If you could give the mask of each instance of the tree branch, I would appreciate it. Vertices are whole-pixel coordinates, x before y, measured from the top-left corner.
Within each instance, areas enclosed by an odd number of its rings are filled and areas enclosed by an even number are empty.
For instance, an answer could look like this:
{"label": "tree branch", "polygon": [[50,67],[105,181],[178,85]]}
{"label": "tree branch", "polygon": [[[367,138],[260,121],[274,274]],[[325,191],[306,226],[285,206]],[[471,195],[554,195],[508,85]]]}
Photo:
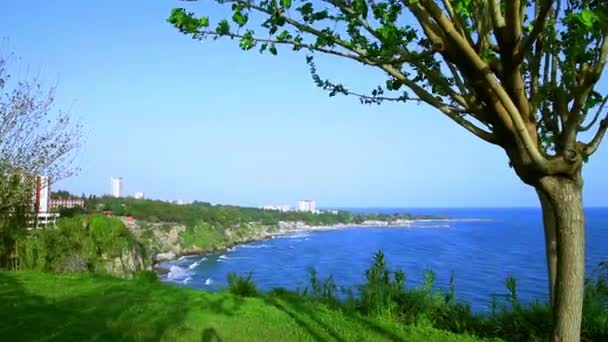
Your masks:
{"label": "tree branch", "polygon": [[534,21],[532,32],[523,40],[520,39],[517,43],[514,49],[514,53],[513,62],[516,66],[520,64],[527,53],[532,47],[540,35],[543,31],[551,9],[554,0],[546,0],[543,1]]}
{"label": "tree branch", "polygon": [[579,132],[583,132],[587,131],[593,127],[597,121],[604,107],[608,101],[608,96],[606,96],[602,102],[594,117],[590,123],[588,125],[584,126],[579,126],[578,130]]}
{"label": "tree branch", "polygon": [[601,122],[598,130],[593,138],[589,143],[585,145],[584,153],[587,157],[591,155],[596,152],[599,146],[600,145],[605,134],[608,129],[608,114]]}
{"label": "tree branch", "polygon": [[[513,44],[517,43],[521,36],[522,30],[521,5],[521,0],[510,0],[506,2],[506,12],[505,17],[506,27],[509,32],[509,36],[507,40],[509,44]],[[514,44],[509,47],[514,48]]]}
{"label": "tree branch", "polygon": [[[343,57],[354,60],[361,63],[369,64],[367,60],[363,59],[361,56],[340,51],[318,47],[311,44],[305,43],[301,43],[291,40],[286,40],[268,39],[255,37],[251,37],[252,41],[263,43],[269,43],[294,46],[292,47],[306,48],[310,50],[338,56]],[[241,34],[233,33],[232,32],[222,35],[219,34],[214,31],[209,31],[200,31],[199,34],[206,35],[219,38],[225,36],[231,38],[244,38],[245,36]]]}
{"label": "tree branch", "polygon": [[476,126],[471,122],[463,118],[462,116],[447,105],[441,102],[436,98],[414,82],[393,67],[388,65],[383,65],[382,68],[388,73],[400,81],[409,88],[424,102],[438,109],[455,122],[476,136],[489,143],[498,145],[498,140],[492,132],[488,132]]}

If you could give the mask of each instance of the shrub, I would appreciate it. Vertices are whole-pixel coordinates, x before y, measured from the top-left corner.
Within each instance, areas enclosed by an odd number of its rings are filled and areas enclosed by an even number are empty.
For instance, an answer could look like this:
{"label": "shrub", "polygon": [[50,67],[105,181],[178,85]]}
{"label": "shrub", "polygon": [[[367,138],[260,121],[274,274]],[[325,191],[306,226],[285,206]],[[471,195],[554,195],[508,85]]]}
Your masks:
{"label": "shrub", "polygon": [[366,281],[359,289],[361,294],[361,301],[360,305],[363,312],[372,315],[387,314],[391,315],[395,313],[396,306],[399,298],[404,294],[406,276],[402,271],[398,270],[394,272],[389,271],[382,251],[378,251],[375,255],[371,267],[365,271]]}
{"label": "shrub", "polygon": [[155,272],[146,270],[144,271],[140,271],[135,273],[134,278],[137,281],[152,283],[160,282],[158,276]]}
{"label": "shrub", "polygon": [[228,278],[229,292],[235,295],[243,297],[254,297],[258,295],[258,293],[255,282],[252,279],[252,273],[250,272],[246,277],[235,274],[237,273],[228,273]]}
{"label": "shrub", "polygon": [[338,305],[337,292],[338,288],[333,279],[331,275],[324,279],[319,279],[317,271],[313,268],[309,268],[309,273],[310,291],[309,288],[305,288],[303,294],[308,297],[314,300],[323,302],[327,304],[334,305]]}
{"label": "shrub", "polygon": [[591,278],[586,280],[585,287],[585,291],[583,317],[583,339],[589,341],[608,341],[608,260],[600,263],[597,271],[597,275],[595,279]]}
{"label": "shrub", "polygon": [[130,232],[119,219],[102,216],[85,217],[80,215],[75,217],[63,219],[59,221],[56,229],[35,230],[25,238],[18,241],[17,252],[19,263],[19,268],[58,272],[71,272],[90,271],[105,272],[107,262],[113,258],[121,256],[125,251],[130,251],[139,247],[137,242]]}

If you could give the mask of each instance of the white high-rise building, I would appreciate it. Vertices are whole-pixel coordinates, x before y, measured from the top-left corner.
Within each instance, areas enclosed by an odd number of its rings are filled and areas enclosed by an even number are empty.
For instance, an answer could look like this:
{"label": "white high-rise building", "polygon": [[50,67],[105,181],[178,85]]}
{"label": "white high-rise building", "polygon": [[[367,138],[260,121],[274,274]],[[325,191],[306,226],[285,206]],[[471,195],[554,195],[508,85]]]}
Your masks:
{"label": "white high-rise building", "polygon": [[122,197],[122,177],[112,177],[111,180],[111,184],[112,196],[118,198]]}
{"label": "white high-rise building", "polygon": [[301,200],[303,201],[299,201],[297,205],[297,209],[298,211],[311,212],[316,212],[316,204],[314,200]]}
{"label": "white high-rise building", "polygon": [[50,178],[49,176],[37,176],[36,179],[35,205],[35,210],[36,214],[42,213],[46,213],[50,212],[51,207],[50,203],[51,199]]}

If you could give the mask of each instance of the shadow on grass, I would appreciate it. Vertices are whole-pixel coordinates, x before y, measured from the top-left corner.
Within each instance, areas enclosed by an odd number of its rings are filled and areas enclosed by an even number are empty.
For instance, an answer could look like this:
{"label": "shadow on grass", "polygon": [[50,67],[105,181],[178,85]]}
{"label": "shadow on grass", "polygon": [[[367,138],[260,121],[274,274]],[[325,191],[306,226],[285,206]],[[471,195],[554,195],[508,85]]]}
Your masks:
{"label": "shadow on grass", "polygon": [[[331,323],[325,322],[319,313],[318,309],[319,305],[314,305],[305,298],[297,294],[277,289],[263,298],[269,304],[274,306],[288,315],[301,327],[304,329],[318,341],[324,341],[333,340],[342,342],[350,340],[352,337],[343,336]],[[394,341],[405,341],[405,339],[382,327],[371,320],[366,319],[355,313],[351,313],[342,311],[344,318],[365,329],[373,331],[384,339]]]}
{"label": "shadow on grass", "polygon": [[208,328],[203,330],[201,341],[204,342],[222,342],[222,340],[217,332],[214,328]]}
{"label": "shadow on grass", "polygon": [[[99,340],[119,340],[123,341],[144,340],[160,340],[168,329],[181,325],[188,313],[188,308],[197,307],[216,314],[231,316],[237,312],[242,302],[233,300],[229,296],[200,294],[196,296],[158,282],[132,281],[121,281],[104,277],[99,277],[101,281],[97,282],[93,276],[81,277],[86,284],[79,286],[76,279],[73,291],[71,287],[44,290],[44,286],[52,286],[53,284],[38,283],[35,288],[27,289],[20,283],[19,277],[9,272],[0,272],[0,336],[7,341],[51,340],[64,341]],[[222,341],[213,328],[203,330],[202,341]],[[42,291],[45,295],[39,295],[34,291]],[[28,279],[28,285],[35,282]]]}

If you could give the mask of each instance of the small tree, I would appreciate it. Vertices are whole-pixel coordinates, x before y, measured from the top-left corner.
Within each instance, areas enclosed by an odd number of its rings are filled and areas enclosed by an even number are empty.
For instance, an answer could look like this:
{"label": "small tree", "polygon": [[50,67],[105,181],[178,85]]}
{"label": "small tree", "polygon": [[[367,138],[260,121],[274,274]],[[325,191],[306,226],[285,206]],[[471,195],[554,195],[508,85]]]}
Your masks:
{"label": "small tree", "polygon": [[[584,270],[585,238],[582,195],[583,181],[581,171],[584,163],[597,150],[608,127],[608,118],[600,119],[608,98],[594,89],[603,72],[608,52],[608,4],[602,0],[394,0],[376,1],[354,0],[301,1],[283,0],[215,0],[232,7],[232,16],[212,24],[208,16],[198,16],[181,8],[174,8],[168,20],[180,31],[197,39],[229,37],[237,40],[243,50],[259,49],[277,55],[277,46],[284,45],[308,52],[307,60],[315,83],[333,95],[339,94],[358,96],[363,103],[414,100],[428,104],[481,140],[501,147],[508,156],[511,166],[522,181],[536,189],[543,209],[551,302],[554,308],[554,340],[574,341],[580,339]],[[386,82],[367,94],[353,91],[345,85],[322,79],[318,74],[313,58],[315,53],[329,54],[376,68],[387,76]],[[577,139],[578,133],[592,130],[596,131],[587,143]]]}
{"label": "small tree", "polygon": [[74,122],[69,113],[57,112],[53,109],[55,88],[45,89],[36,77],[17,79],[8,70],[13,56],[0,55],[0,129],[0,267],[9,267],[16,239],[24,232],[27,215],[31,213],[35,184],[35,175],[47,175],[56,180],[72,175],[77,171],[73,164],[74,157],[81,140],[80,126]]}

